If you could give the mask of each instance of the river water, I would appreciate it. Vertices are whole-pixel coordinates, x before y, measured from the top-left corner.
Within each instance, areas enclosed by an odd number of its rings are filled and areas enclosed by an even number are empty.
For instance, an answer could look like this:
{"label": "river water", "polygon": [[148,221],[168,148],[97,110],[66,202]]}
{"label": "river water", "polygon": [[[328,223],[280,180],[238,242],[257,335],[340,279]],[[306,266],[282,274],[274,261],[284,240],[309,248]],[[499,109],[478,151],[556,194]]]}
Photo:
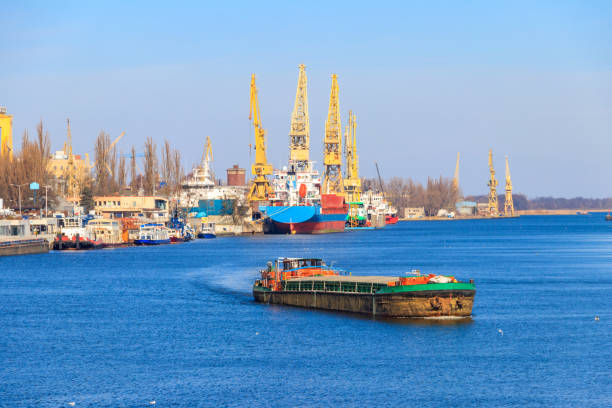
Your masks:
{"label": "river water", "polygon": [[[0,406],[23,407],[98,407],[151,407],[154,400],[157,407],[237,406],[282,406],[305,407],[338,406],[501,406],[612,407],[612,222],[606,223],[602,214],[466,221],[406,222],[380,230],[316,236],[259,236],[200,240],[185,244],[0,258]],[[279,256],[319,256],[354,274],[402,275],[416,268],[425,273],[452,274],[463,280],[474,279],[478,289],[471,321],[381,320],[356,315],[258,304],[251,299],[251,284],[267,261]]]}

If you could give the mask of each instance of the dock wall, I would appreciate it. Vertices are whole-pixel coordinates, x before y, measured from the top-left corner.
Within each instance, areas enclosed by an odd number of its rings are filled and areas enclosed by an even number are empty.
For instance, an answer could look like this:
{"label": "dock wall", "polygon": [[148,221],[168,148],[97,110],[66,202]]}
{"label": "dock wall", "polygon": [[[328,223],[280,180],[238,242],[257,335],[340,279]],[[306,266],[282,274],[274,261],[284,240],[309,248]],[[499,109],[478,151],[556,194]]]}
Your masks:
{"label": "dock wall", "polygon": [[24,255],[31,254],[47,253],[49,250],[49,244],[47,240],[43,239],[24,239],[22,240],[7,240],[0,242],[0,256]]}

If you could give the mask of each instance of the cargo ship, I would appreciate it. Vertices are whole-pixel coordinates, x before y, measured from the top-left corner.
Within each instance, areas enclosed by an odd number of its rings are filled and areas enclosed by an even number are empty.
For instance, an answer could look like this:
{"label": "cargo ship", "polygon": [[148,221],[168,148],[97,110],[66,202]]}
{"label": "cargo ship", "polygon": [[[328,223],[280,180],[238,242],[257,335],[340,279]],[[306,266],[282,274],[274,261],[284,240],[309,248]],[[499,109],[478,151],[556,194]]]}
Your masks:
{"label": "cargo ship", "polygon": [[279,258],[274,263],[269,262],[267,268],[261,271],[261,279],[256,280],[253,287],[253,296],[257,302],[357,313],[380,317],[401,318],[466,318],[471,316],[475,292],[475,286],[472,280],[468,283],[457,281],[453,276],[429,275],[404,277],[382,276],[353,276],[327,266],[320,258]]}
{"label": "cargo ship", "polygon": [[321,178],[318,172],[313,169],[313,163],[309,162],[299,167],[290,160],[290,167],[274,171],[271,185],[274,193],[270,198],[271,206],[260,206],[260,211],[273,224],[273,232],[289,234],[308,234],[344,232],[348,209],[343,196],[332,194],[320,194]]}

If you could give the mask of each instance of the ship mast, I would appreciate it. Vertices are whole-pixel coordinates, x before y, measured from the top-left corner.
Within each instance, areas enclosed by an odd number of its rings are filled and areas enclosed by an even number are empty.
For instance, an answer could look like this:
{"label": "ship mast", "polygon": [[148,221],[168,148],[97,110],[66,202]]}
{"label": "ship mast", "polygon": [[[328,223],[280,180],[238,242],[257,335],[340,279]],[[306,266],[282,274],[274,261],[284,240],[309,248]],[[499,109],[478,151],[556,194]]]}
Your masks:
{"label": "ship mast", "polygon": [[265,140],[265,131],[261,125],[260,115],[259,111],[257,90],[255,82],[255,74],[252,74],[250,93],[250,109],[249,120],[253,119],[253,124],[255,131],[255,162],[252,166],[252,171],[254,178],[248,196],[249,201],[259,201],[266,200],[272,192],[269,180],[265,177],[272,174],[272,166],[267,162]]}
{"label": "ship mast", "polygon": [[295,171],[296,170],[308,171],[310,167],[309,162],[309,137],[310,133],[309,124],[308,101],[307,90],[307,78],[305,70],[305,64],[299,65],[299,73],[294,108],[291,117],[291,126],[289,135],[290,141],[290,155],[289,160]]}
{"label": "ship mast", "polygon": [[346,202],[357,202],[361,201],[361,181],[359,177],[359,171],[358,158],[356,146],[356,119],[350,110],[349,113],[349,121],[348,125],[345,129],[345,151],[346,165],[344,183]]}
{"label": "ship mast", "polygon": [[341,129],[337,75],[333,73],[328,116],[326,123],[326,127],[324,143],[324,178],[322,192],[324,194],[334,194],[344,196],[344,191],[341,170],[342,157],[341,156]]}
{"label": "ship mast", "polygon": [[506,156],[505,159],[506,168],[506,172],[505,177],[506,175],[505,197],[504,210],[506,216],[514,216],[514,209],[512,191],[512,185],[510,172],[508,160],[508,156]]}
{"label": "ship mast", "polygon": [[488,207],[489,214],[492,216],[498,216],[498,203],[497,188],[498,182],[495,178],[495,171],[493,167],[492,154],[492,149],[489,152],[489,163],[490,179],[488,183],[489,188]]}

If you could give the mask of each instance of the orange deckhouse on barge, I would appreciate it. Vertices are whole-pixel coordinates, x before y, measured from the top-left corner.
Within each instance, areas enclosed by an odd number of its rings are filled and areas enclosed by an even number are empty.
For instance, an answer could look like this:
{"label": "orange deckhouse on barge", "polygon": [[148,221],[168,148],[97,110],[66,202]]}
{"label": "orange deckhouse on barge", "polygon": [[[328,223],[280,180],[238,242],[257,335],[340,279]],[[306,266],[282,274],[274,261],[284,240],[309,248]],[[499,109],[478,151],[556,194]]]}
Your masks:
{"label": "orange deckhouse on barge", "polygon": [[466,283],[457,281],[453,276],[437,275],[432,274],[407,277],[377,276],[354,276],[327,266],[320,258],[279,258],[274,263],[269,262],[267,268],[261,271],[261,279],[255,281],[253,288],[254,299],[259,302],[367,314],[375,316],[402,318],[422,318],[449,317],[462,318],[471,316],[475,291],[475,286],[472,281]]}

